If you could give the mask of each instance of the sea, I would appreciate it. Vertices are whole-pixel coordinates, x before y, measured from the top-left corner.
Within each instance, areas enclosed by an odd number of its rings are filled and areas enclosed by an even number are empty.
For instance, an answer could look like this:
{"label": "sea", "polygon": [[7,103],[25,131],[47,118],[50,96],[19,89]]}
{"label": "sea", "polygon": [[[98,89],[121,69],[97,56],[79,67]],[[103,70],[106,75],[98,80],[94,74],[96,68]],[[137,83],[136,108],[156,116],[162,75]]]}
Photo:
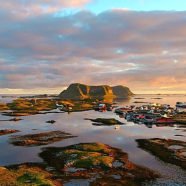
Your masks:
{"label": "sea", "polygon": [[[155,181],[144,183],[145,186],[186,186],[186,171],[175,165],[164,162],[150,153],[138,147],[135,139],[154,138],[162,138],[180,140],[186,142],[186,125],[181,126],[177,124],[170,126],[166,126],[158,127],[154,125],[151,128],[143,124],[135,124],[132,122],[128,122],[123,118],[115,114],[114,111],[99,112],[92,110],[90,111],[67,113],[53,113],[43,114],[21,117],[23,120],[17,122],[9,121],[0,121],[0,130],[5,129],[16,129],[20,131],[19,133],[0,136],[0,166],[3,166],[28,162],[42,162],[42,159],[38,155],[44,147],[52,146],[61,147],[79,143],[96,142],[101,142],[120,149],[128,153],[129,158],[132,162],[142,166],[147,167],[160,173],[162,177]],[[11,145],[9,142],[12,135],[20,135],[50,131],[53,130],[59,130],[67,132],[78,137],[66,139],[60,142],[56,142],[50,145],[34,147],[19,147]],[[175,107],[176,102],[186,102],[186,95],[167,95],[163,94],[155,95],[136,95],[128,99],[114,100],[115,104],[119,106],[140,105],[147,104],[145,103],[135,103],[138,102],[149,102],[154,103],[169,104],[173,107]],[[93,119],[98,118],[114,118],[125,123],[116,130],[114,126],[93,126],[91,121],[84,119],[89,118]],[[90,183],[82,180],[72,180],[64,184],[67,186],[88,186]],[[0,95],[0,102],[7,103],[23,95]],[[10,119],[10,117],[0,114],[0,120]],[[54,125],[45,122],[49,120],[56,120]]]}

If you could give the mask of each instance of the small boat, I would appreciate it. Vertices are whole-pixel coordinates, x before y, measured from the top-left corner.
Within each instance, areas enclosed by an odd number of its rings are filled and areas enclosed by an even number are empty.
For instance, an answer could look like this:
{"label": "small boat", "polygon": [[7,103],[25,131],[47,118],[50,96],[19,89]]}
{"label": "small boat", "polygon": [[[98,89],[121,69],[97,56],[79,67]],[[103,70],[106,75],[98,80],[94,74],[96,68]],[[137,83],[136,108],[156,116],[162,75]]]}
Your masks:
{"label": "small boat", "polygon": [[102,112],[106,111],[106,104],[102,103],[101,104],[100,103],[98,107],[100,112]]}
{"label": "small boat", "polygon": [[62,109],[64,108],[64,105],[59,105],[61,104],[56,103],[56,107]]}
{"label": "small boat", "polygon": [[152,116],[146,115],[145,115],[142,121],[144,124],[152,124],[154,122],[154,118]]}
{"label": "small boat", "polygon": [[132,110],[131,108],[127,107],[123,107],[115,109],[115,113],[118,114],[123,114],[125,111],[125,113]]}
{"label": "small boat", "polygon": [[186,102],[176,102],[176,107],[185,108],[186,108]]}
{"label": "small boat", "polygon": [[162,118],[158,118],[155,120],[155,124],[172,124],[176,122],[171,118],[165,117],[160,117]]}

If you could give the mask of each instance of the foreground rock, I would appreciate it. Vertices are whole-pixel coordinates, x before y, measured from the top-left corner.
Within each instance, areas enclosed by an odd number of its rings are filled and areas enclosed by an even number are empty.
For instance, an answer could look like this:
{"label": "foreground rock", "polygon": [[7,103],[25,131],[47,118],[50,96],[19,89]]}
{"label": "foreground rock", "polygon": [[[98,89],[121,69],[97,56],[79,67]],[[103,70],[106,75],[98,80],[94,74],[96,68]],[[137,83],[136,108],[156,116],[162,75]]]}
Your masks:
{"label": "foreground rock", "polygon": [[95,125],[99,125],[97,126],[103,125],[108,126],[117,125],[121,125],[125,124],[113,118],[104,118],[90,119],[86,118],[85,120],[89,120],[95,123],[92,124]]}
{"label": "foreground rock", "polygon": [[120,86],[111,87],[107,85],[91,86],[83,84],[77,83],[73,83],[75,84],[71,84],[66,90],[62,91],[59,95],[60,98],[65,99],[73,99],[77,100],[82,99],[89,99],[96,98],[100,99],[117,98],[127,98],[133,94],[129,89],[128,87]]}
{"label": "foreground rock", "polygon": [[50,132],[46,132],[34,134],[30,134],[21,136],[12,136],[11,140],[10,138],[10,143],[11,143],[17,146],[34,146],[45,145],[53,143],[59,141],[69,138],[76,137],[71,135],[71,134],[60,131],[52,131]]}
{"label": "foreground rock", "polygon": [[52,179],[52,175],[43,169],[42,166],[35,165],[29,164],[22,164],[24,165],[20,165],[9,167],[0,167],[0,185],[3,186],[52,186],[57,185],[57,182],[53,180]]}
{"label": "foreground rock", "polygon": [[61,178],[62,182],[73,179],[82,179],[89,180],[90,185],[114,185],[127,185],[137,186],[141,185],[143,181],[155,179],[159,176],[152,171],[148,169],[134,164],[128,160],[128,155],[120,150],[101,143],[83,143],[64,147],[49,147],[44,149],[44,150],[40,155],[44,160],[47,165],[55,172],[57,171],[59,175],[55,178]]}
{"label": "foreground rock", "polygon": [[138,143],[140,148],[142,148],[150,152],[154,155],[158,157],[162,160],[166,162],[174,164],[179,166],[183,168],[184,169],[186,169],[186,142],[176,140],[168,139],[164,139],[155,138],[151,139],[140,139],[136,140]]}
{"label": "foreground rock", "polygon": [[4,130],[0,130],[0,136],[3,135],[9,134],[13,133],[20,132],[19,130],[7,129],[2,129]]}

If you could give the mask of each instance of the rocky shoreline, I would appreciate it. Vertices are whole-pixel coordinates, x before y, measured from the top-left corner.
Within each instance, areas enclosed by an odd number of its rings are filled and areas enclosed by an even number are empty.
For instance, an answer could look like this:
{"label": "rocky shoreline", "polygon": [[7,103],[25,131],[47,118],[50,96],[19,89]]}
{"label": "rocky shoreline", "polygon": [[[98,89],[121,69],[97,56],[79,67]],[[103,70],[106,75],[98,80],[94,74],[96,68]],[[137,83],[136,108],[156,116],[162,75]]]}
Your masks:
{"label": "rocky shoreline", "polygon": [[159,174],[147,168],[136,165],[128,160],[128,155],[120,150],[101,143],[82,143],[64,147],[52,147],[44,148],[42,152],[38,155],[45,161],[42,163],[29,163],[11,166],[4,167],[0,167],[0,185],[4,186],[7,185],[14,185],[25,186],[34,185],[61,186],[65,183],[72,179],[77,179],[88,180],[89,185],[112,185],[121,186],[119,185],[128,186],[128,185],[135,186],[140,186],[145,181],[149,180],[153,180],[159,177]]}

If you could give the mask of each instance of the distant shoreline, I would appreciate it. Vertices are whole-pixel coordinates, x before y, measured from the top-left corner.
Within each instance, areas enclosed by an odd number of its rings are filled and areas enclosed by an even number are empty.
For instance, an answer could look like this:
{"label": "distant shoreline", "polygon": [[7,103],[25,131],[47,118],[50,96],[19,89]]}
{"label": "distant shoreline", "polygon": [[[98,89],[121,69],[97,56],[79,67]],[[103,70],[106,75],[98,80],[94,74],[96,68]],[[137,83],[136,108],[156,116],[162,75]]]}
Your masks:
{"label": "distant shoreline", "polygon": [[[43,94],[0,94],[0,96],[27,96],[40,95],[45,95]],[[158,96],[165,95],[186,95],[186,93],[178,94],[180,93],[176,94],[171,94],[165,93],[167,94],[161,93],[163,94],[135,94],[132,96],[141,95],[160,95]],[[51,96],[52,95],[56,95],[56,96],[59,94],[52,94],[48,93],[47,95]]]}

